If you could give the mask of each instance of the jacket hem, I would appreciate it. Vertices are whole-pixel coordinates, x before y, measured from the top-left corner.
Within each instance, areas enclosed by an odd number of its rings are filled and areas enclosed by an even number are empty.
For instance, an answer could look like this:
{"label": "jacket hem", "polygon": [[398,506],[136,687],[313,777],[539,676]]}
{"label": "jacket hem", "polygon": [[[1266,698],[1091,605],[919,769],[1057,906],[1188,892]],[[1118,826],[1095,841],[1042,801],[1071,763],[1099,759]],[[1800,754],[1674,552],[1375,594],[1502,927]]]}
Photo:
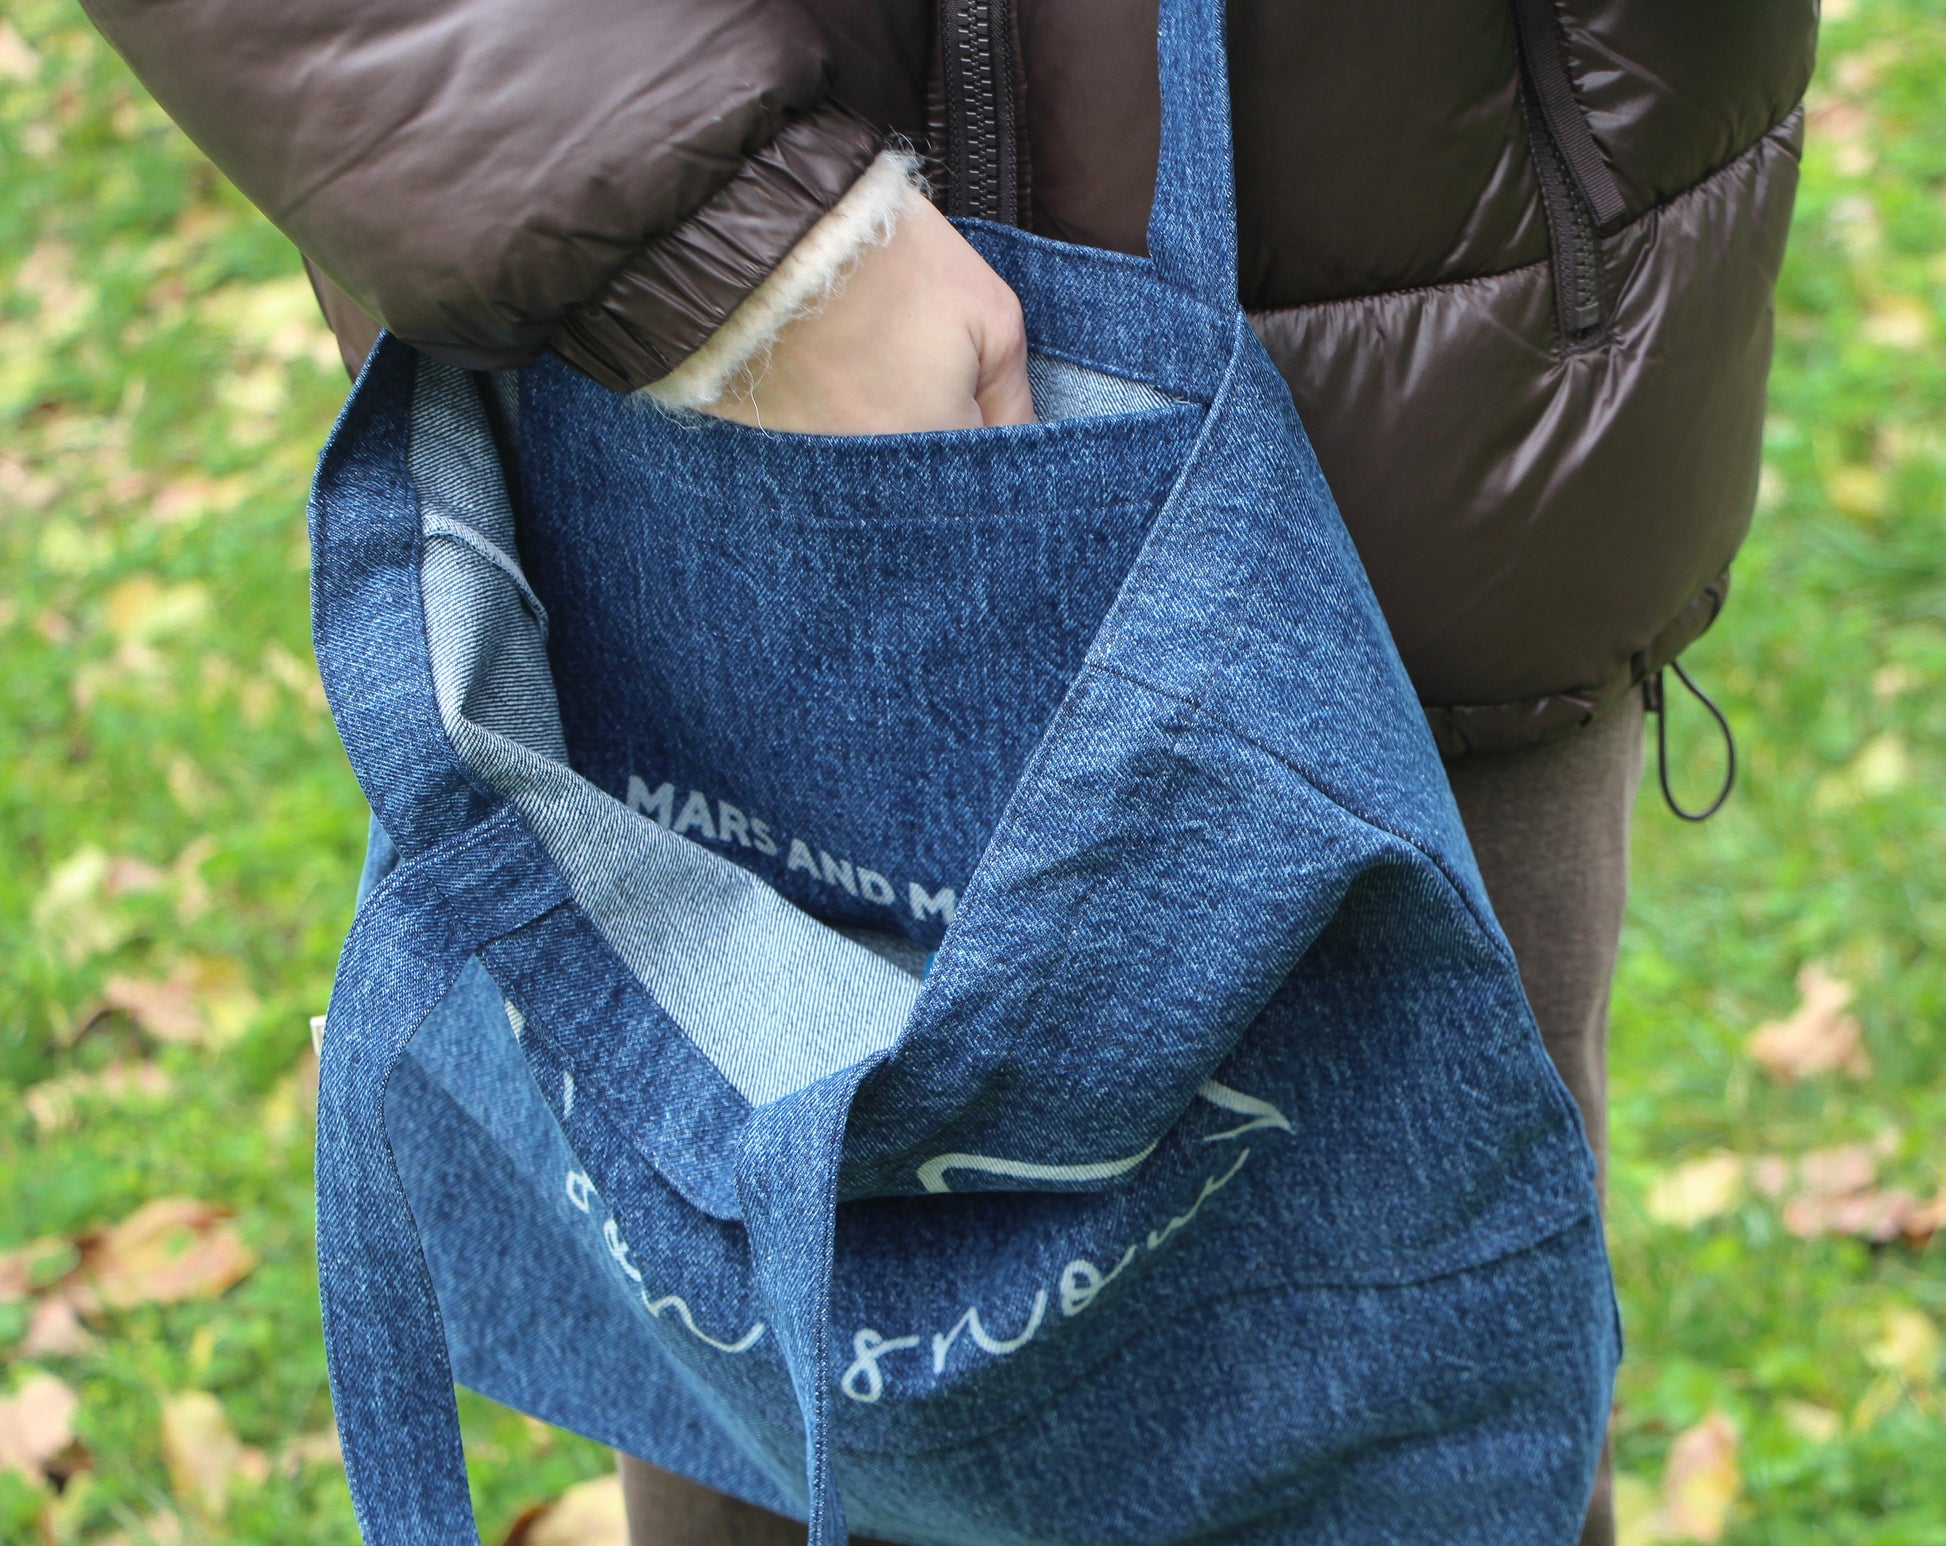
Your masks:
{"label": "jacket hem", "polygon": [[1481,705],[1422,705],[1438,749],[1445,760],[1525,749],[1567,737],[1602,718],[1707,631],[1720,614],[1729,592],[1730,574],[1727,569],[1697,592],[1645,648],[1634,653],[1621,671],[1597,686],[1569,689],[1506,702]]}

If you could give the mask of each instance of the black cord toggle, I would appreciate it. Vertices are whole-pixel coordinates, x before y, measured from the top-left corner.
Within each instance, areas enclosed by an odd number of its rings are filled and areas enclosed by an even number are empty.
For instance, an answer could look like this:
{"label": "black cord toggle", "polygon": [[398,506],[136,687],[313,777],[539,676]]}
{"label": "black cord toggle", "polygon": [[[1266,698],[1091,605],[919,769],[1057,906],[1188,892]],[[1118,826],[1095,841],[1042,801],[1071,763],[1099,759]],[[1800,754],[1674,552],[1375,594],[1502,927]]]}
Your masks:
{"label": "black cord toggle", "polygon": [[1732,729],[1724,712],[1695,682],[1678,662],[1670,661],[1665,670],[1673,671],[1683,685],[1714,719],[1723,737],[1726,756],[1726,771],[1720,790],[1712,802],[1700,811],[1686,809],[1678,801],[1670,785],[1667,744],[1667,706],[1663,671],[1659,670],[1642,682],[1646,708],[1657,717],[1657,757],[1660,786],[1669,809],[1680,819],[1690,822],[1705,821],[1718,812],[1727,801],[1734,787],[1737,771],[1737,752]]}

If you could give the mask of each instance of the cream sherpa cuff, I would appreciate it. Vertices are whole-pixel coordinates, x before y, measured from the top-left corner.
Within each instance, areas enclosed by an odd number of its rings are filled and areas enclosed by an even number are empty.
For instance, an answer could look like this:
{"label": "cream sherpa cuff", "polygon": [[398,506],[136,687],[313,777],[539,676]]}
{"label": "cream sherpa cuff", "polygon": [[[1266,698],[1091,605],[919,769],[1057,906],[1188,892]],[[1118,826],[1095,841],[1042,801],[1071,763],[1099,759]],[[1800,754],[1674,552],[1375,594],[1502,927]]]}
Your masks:
{"label": "cream sherpa cuff", "polygon": [[866,247],[889,242],[908,196],[928,194],[916,156],[902,148],[883,150],[846,194],[793,246],[769,277],[746,297],[706,341],[667,376],[643,389],[643,394],[665,408],[702,408],[720,399],[736,379],[764,357],[788,323],[813,311],[839,287]]}

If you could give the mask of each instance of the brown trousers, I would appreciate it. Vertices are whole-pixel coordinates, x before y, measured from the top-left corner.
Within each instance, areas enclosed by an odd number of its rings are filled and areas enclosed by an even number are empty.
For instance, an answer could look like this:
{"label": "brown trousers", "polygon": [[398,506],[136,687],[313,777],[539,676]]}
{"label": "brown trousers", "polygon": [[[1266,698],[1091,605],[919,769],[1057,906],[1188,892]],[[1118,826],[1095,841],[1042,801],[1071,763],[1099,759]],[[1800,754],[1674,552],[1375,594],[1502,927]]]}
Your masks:
{"label": "brown trousers", "polygon": [[[1448,767],[1451,782],[1495,910],[1514,950],[1547,1049],[1581,1109],[1597,1159],[1606,1164],[1606,1047],[1608,1000],[1624,912],[1630,813],[1642,773],[1643,715],[1640,698],[1632,695],[1623,706],[1568,740],[1528,750],[1463,760]],[[624,1456],[621,1465],[633,1546],[803,1546],[804,1526]],[[1614,1546],[1609,1467],[1604,1460],[1579,1546]]]}

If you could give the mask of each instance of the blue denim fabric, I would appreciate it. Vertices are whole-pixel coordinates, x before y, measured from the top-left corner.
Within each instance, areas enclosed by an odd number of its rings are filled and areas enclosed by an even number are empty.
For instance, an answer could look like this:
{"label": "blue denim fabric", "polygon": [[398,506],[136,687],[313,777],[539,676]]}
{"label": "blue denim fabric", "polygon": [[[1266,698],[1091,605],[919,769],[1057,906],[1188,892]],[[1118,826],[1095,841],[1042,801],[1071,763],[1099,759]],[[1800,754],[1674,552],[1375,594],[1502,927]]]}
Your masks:
{"label": "blue denim fabric", "polygon": [[313,500],[317,652],[343,740],[375,813],[373,854],[328,1014],[319,1117],[319,1251],[331,1379],[360,1526],[373,1544],[473,1541],[452,1381],[810,1523],[817,1546],[859,1531],[924,1546],[1291,1542],[1557,1543],[1575,1538],[1604,1428],[1619,1336],[1579,1118],[1542,1049],[1413,695],[1281,381],[1238,311],[1219,0],[1167,0],[1162,9],[1163,159],[1147,261],[974,223],[963,228],[1024,301],[1041,424],[914,436],[822,440],[655,412],[552,365],[477,378],[381,343],[325,452]]}

